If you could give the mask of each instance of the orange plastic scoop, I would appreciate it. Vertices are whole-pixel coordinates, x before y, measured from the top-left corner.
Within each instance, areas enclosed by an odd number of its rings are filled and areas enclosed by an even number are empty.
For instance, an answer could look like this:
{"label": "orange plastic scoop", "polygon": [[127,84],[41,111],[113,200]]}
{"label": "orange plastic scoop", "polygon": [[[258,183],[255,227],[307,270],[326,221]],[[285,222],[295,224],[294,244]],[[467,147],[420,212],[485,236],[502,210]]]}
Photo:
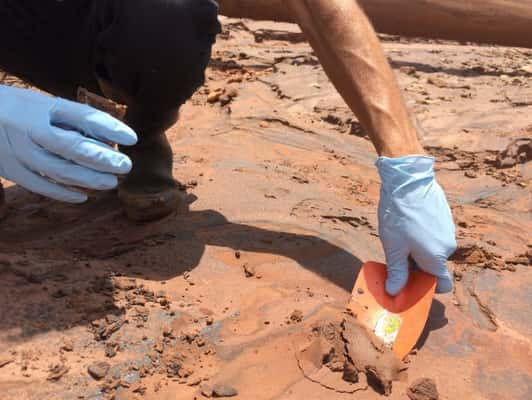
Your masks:
{"label": "orange plastic scoop", "polygon": [[423,330],[427,320],[436,286],[436,278],[420,270],[411,268],[407,285],[397,296],[393,297],[385,292],[386,268],[384,264],[373,262],[367,262],[362,267],[353,290],[351,301],[348,307],[356,316],[359,321],[390,347],[399,358],[403,359],[415,345]]}

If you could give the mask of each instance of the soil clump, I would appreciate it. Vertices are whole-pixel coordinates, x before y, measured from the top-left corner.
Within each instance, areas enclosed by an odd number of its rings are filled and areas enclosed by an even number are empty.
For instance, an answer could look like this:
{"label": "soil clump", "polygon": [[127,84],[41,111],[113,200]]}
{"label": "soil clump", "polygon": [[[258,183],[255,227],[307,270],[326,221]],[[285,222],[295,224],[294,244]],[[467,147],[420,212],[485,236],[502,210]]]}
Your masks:
{"label": "soil clump", "polygon": [[[314,338],[299,354],[300,364],[304,373],[308,375],[302,361],[304,359],[311,360],[316,367],[323,366],[335,373],[340,373],[343,380],[352,384],[358,384],[362,385],[364,381],[376,391],[388,397],[392,392],[392,382],[406,379],[406,365],[371,332],[361,325],[354,317],[347,315],[341,319],[313,324],[312,329],[312,334]],[[352,392],[363,390],[362,386],[353,388]]]}
{"label": "soil clump", "polygon": [[432,379],[426,378],[420,378],[412,383],[408,389],[407,394],[410,400],[439,400],[439,396],[437,388],[435,383]]}

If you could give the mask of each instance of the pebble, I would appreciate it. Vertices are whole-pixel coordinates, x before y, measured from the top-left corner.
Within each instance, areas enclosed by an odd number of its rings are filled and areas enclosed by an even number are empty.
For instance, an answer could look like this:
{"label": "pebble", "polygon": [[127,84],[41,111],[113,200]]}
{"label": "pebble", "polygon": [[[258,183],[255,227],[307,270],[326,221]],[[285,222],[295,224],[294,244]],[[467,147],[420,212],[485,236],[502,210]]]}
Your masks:
{"label": "pebble", "polygon": [[74,347],[74,346],[73,342],[69,339],[64,338],[61,346],[60,349],[64,351],[69,352],[73,351]]}
{"label": "pebble", "polygon": [[233,397],[238,395],[238,391],[234,388],[230,386],[218,384],[214,385],[212,389],[213,393],[213,397],[221,398],[226,397]]}
{"label": "pebble", "polygon": [[407,395],[410,400],[439,400],[439,394],[434,380],[427,378],[420,378],[411,384],[407,391]]}
{"label": "pebble", "polygon": [[304,317],[303,312],[300,310],[294,310],[290,316],[289,318],[291,322],[298,323],[302,321]]}
{"label": "pebble", "polygon": [[110,369],[110,365],[108,363],[104,362],[96,362],[88,366],[88,372],[94,379],[99,380],[105,377]]}

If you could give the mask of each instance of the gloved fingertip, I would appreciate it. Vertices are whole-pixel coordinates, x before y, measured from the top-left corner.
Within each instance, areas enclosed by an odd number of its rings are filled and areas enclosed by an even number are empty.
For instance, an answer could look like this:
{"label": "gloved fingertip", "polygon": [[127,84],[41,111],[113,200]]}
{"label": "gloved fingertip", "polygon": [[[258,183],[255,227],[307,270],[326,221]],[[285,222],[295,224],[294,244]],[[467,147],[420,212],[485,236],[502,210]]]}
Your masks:
{"label": "gloved fingertip", "polygon": [[94,189],[97,190],[110,190],[116,188],[118,184],[118,180],[116,176],[109,174],[105,174],[100,177],[95,183],[94,181]]}
{"label": "gloved fingertip", "polygon": [[401,274],[396,272],[397,273],[390,273],[386,280],[385,289],[388,294],[392,296],[396,296],[403,289],[406,284],[408,280],[408,273]]}
{"label": "gloved fingertip", "polygon": [[80,204],[84,203],[88,200],[88,196],[84,193],[72,191],[69,192],[69,193],[65,195],[58,198],[57,199],[57,200],[73,204]]}
{"label": "gloved fingertip", "polygon": [[84,123],[83,129],[84,133],[99,140],[107,141],[121,145],[130,146],[136,144],[138,139],[137,135],[133,129],[123,122],[104,112],[95,110],[92,112],[86,113],[83,117]]}
{"label": "gloved fingertip", "polygon": [[100,134],[105,134],[108,139],[120,145],[129,146],[135,145],[137,143],[138,139],[137,135],[133,129],[123,122],[119,120],[108,114],[99,115],[99,120],[100,124],[106,128],[107,132],[103,128]]}
{"label": "gloved fingertip", "polygon": [[131,159],[125,155],[121,154],[120,155],[120,156],[116,158],[113,163],[113,166],[116,172],[115,173],[123,175],[124,174],[128,174],[132,169],[133,165]]}
{"label": "gloved fingertip", "polygon": [[440,294],[449,293],[453,291],[454,285],[452,279],[448,278],[438,278],[436,288],[436,293]]}
{"label": "gloved fingertip", "polygon": [[121,122],[120,122],[118,126],[117,131],[120,133],[119,138],[117,141],[118,144],[126,146],[132,146],[136,144],[138,140],[138,137],[134,130],[125,124]]}

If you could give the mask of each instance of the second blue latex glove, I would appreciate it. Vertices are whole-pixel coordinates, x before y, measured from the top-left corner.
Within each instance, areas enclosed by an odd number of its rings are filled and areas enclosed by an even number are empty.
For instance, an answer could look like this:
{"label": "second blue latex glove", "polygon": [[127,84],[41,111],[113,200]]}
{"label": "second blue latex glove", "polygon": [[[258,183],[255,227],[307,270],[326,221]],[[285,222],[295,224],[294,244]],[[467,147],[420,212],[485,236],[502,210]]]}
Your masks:
{"label": "second blue latex glove", "polygon": [[34,91],[0,85],[0,176],[15,182],[29,190],[57,200],[79,204],[87,199],[87,195],[73,188],[77,187],[98,190],[107,190],[116,187],[118,183],[117,175],[127,174],[131,169],[132,164],[130,159],[107,144],[134,145],[137,140],[136,133],[126,125],[107,114],[85,105],[49,96]]}
{"label": "second blue latex glove", "polygon": [[436,291],[440,293],[450,292],[453,288],[453,282],[447,267],[447,259],[456,250],[455,228],[449,206],[443,190],[436,181],[433,167],[434,158],[414,155],[398,158],[380,157],[376,163],[382,182],[378,213],[379,221],[379,232],[385,254],[388,271],[386,290],[390,295],[397,295],[408,281],[409,265],[408,259],[410,255],[421,269],[437,277],[438,281]]}

